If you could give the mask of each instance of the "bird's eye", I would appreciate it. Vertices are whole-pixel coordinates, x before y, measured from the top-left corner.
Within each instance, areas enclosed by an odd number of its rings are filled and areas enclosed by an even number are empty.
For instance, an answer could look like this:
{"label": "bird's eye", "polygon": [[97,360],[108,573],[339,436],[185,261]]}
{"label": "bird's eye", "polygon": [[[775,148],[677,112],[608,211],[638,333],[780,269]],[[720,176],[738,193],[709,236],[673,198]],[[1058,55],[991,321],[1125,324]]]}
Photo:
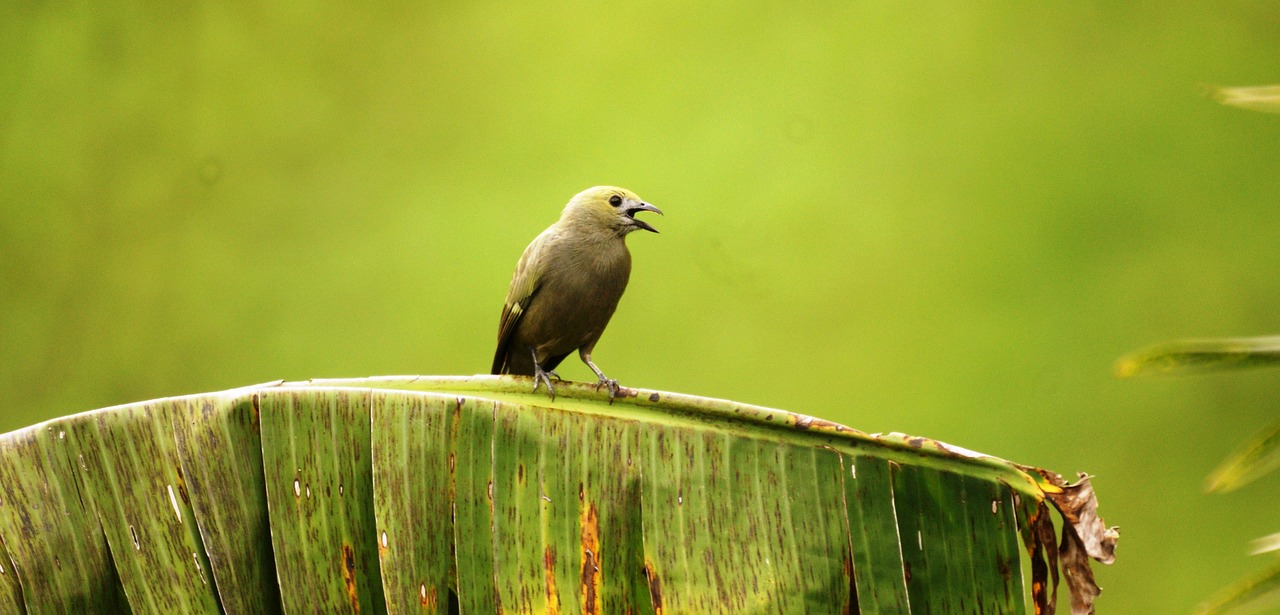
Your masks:
{"label": "bird's eye", "polygon": [[618,207],[622,202],[622,198],[618,195],[614,195],[609,199],[609,203],[613,206]]}

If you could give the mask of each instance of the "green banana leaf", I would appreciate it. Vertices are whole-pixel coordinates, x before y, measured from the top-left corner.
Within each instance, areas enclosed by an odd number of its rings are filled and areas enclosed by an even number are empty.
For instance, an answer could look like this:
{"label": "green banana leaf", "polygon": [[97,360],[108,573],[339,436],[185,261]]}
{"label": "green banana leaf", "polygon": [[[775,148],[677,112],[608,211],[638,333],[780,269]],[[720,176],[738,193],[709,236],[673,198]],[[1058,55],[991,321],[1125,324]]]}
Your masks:
{"label": "green banana leaf", "polygon": [[[280,383],[124,405],[50,421],[0,436],[0,613],[700,613],[1053,613],[1060,570],[1070,591],[1073,613],[1090,613],[1097,593],[1088,560],[1113,561],[1116,532],[1103,526],[1087,476],[1069,486],[1060,476],[921,438],[867,434],[809,416],[718,400],[628,388],[615,400],[592,384],[559,382],[554,402],[520,377],[396,377]],[[1049,508],[1062,517],[1060,542]]]}
{"label": "green banana leaf", "polygon": [[1197,608],[1196,615],[1222,615],[1265,612],[1268,608],[1274,610],[1280,603],[1280,563],[1273,563],[1269,568],[1222,590]]}
{"label": "green banana leaf", "polygon": [[1280,335],[1268,337],[1178,340],[1145,347],[1127,354],[1116,361],[1114,371],[1119,378],[1160,374],[1182,374],[1274,366],[1280,363]]}
{"label": "green banana leaf", "polygon": [[1210,95],[1222,104],[1257,111],[1272,113],[1280,113],[1280,86],[1274,85],[1264,86],[1236,87],[1214,87],[1209,90]]}
{"label": "green banana leaf", "polygon": [[1280,468],[1280,421],[1273,424],[1241,445],[1234,451],[1205,479],[1205,492],[1229,493],[1247,484]]}
{"label": "green banana leaf", "polygon": [[[1275,366],[1280,363],[1280,335],[1266,337],[1177,340],[1145,347],[1121,357],[1115,364],[1115,373],[1121,377],[1223,371]],[[1280,468],[1280,423],[1273,424],[1238,447],[1205,480],[1205,492],[1227,493],[1238,489]],[[1255,612],[1280,605],[1280,565],[1273,566],[1220,591],[1200,606],[1197,612],[1206,615],[1223,615]],[[1234,102],[1222,101],[1253,109],[1275,111],[1280,88],[1268,86],[1260,88],[1239,88],[1231,95],[1239,99]],[[1255,554],[1277,550],[1277,534],[1259,539]]]}

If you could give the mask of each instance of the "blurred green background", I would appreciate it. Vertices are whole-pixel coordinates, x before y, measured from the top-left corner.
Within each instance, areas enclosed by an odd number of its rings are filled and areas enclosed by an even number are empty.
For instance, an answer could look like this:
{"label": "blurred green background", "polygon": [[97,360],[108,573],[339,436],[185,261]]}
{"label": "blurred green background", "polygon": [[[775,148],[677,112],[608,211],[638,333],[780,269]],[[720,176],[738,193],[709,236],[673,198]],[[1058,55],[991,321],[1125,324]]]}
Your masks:
{"label": "blurred green background", "polygon": [[[1275,530],[1276,475],[1231,496],[1201,496],[1202,477],[1236,444],[1269,422],[1280,399],[1280,372],[1116,381],[1110,363],[1129,349],[1170,338],[1280,333],[1280,118],[1219,106],[1202,95],[1205,86],[1280,82],[1280,5],[1271,2],[1003,4],[798,3],[692,7],[678,2],[603,8],[595,4],[383,3],[374,8],[310,3],[16,3],[0,7],[0,382],[8,393],[0,431],[110,404],[286,379],[397,374],[473,374],[490,366],[500,306],[517,256],[575,192],[597,183],[627,186],[668,213],[648,217],[663,233],[630,237],[635,263],[630,287],[594,359],[624,384],[739,400],[810,413],[862,429],[923,435],[1063,473],[1093,472],[1104,518],[1123,529],[1116,566],[1098,567],[1102,613],[1185,612],[1214,591],[1264,564],[1244,556],[1247,540]],[[560,373],[587,380],[586,367],[570,359]]]}

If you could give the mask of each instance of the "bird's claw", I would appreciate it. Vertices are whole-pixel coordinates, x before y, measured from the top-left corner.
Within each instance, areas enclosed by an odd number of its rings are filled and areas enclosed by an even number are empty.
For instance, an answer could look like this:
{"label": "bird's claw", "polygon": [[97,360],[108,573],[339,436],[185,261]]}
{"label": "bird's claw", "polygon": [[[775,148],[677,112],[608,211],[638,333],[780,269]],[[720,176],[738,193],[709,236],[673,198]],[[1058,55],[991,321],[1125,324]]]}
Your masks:
{"label": "bird's claw", "polygon": [[596,386],[597,390],[602,386],[607,387],[609,394],[609,403],[612,404],[614,400],[621,391],[621,387],[616,379],[610,379],[601,377],[598,381]]}
{"label": "bird's claw", "polygon": [[551,376],[555,376],[557,380],[560,380],[559,376],[553,371],[549,372],[538,369],[534,375],[534,385],[533,392],[537,391],[539,384],[545,383],[551,401],[554,401],[555,397],[555,392],[551,380]]}

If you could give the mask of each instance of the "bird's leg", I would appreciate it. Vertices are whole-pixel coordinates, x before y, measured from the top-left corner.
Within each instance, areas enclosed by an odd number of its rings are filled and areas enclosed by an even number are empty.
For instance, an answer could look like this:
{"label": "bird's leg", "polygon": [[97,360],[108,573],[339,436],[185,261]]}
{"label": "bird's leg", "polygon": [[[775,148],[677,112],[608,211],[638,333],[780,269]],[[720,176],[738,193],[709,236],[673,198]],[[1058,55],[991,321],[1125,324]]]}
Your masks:
{"label": "bird's leg", "polygon": [[580,357],[583,361],[598,377],[597,389],[601,386],[607,386],[610,396],[610,405],[614,399],[620,391],[620,386],[617,380],[607,378],[603,372],[592,362],[590,352],[580,351]]}
{"label": "bird's leg", "polygon": [[560,380],[559,376],[553,371],[551,372],[544,371],[541,367],[537,359],[536,349],[530,348],[531,355],[535,370],[534,378],[535,382],[533,392],[536,392],[540,383],[545,383],[551,401],[555,400],[555,392],[550,377],[551,375],[555,375],[557,380]]}

